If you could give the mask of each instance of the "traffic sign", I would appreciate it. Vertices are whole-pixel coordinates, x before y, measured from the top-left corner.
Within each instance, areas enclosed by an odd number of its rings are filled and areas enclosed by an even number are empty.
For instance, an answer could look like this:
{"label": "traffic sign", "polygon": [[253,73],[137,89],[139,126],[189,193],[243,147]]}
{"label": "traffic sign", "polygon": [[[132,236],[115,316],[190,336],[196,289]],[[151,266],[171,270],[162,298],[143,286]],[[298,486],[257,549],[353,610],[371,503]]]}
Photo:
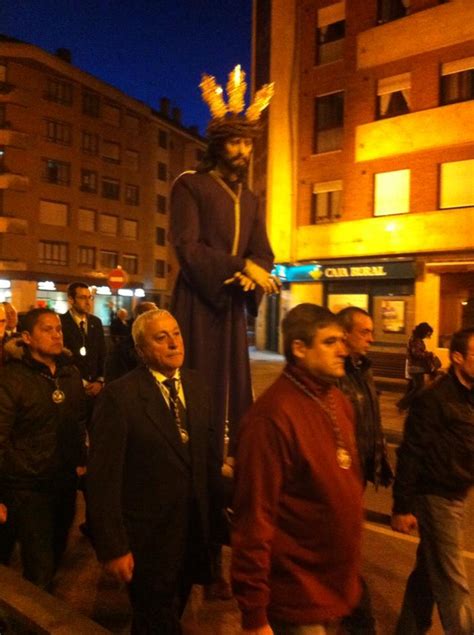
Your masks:
{"label": "traffic sign", "polygon": [[123,288],[127,280],[127,275],[125,271],[124,271],[120,265],[116,268],[111,270],[108,276],[108,284],[111,290],[117,290]]}

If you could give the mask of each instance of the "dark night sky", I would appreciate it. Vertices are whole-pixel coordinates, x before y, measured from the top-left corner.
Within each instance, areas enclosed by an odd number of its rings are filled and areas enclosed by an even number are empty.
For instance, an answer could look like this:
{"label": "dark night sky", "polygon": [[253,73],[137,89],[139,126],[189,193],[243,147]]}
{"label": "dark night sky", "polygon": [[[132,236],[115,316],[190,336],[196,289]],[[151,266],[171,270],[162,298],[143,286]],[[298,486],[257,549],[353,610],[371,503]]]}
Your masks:
{"label": "dark night sky", "polygon": [[248,73],[250,69],[251,24],[251,0],[0,0],[0,32],[33,44],[52,52],[61,47],[70,48],[74,65],[111,84],[129,95],[159,109],[159,98],[165,96],[182,109],[184,125],[198,124],[203,133],[209,117],[207,107],[202,103],[198,86],[202,71],[213,75],[225,86],[228,72],[239,62]]}

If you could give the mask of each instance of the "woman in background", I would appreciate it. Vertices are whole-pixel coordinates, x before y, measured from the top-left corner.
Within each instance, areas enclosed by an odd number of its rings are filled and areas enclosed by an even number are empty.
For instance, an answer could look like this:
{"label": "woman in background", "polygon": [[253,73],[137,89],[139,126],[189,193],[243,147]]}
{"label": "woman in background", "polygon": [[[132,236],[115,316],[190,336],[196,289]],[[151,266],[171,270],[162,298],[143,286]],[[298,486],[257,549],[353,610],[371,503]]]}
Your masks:
{"label": "woman in background", "polygon": [[422,322],[415,327],[409,340],[407,345],[406,376],[408,380],[408,385],[405,395],[398,401],[397,406],[400,410],[407,410],[413,399],[422,388],[425,380],[424,378],[425,374],[434,374],[440,367],[439,359],[431,352],[426,349],[424,339],[430,338],[433,332],[433,328],[426,322]]}

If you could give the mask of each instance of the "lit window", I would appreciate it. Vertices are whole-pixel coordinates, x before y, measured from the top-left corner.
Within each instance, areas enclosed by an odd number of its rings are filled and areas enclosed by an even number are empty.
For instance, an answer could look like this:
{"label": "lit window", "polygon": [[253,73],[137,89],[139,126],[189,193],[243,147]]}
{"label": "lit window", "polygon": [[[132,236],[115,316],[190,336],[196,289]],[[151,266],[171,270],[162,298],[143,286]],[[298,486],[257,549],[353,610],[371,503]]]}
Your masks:
{"label": "lit window", "polygon": [[333,181],[329,182],[319,183],[313,185],[311,201],[311,205],[310,224],[315,224],[333,221],[339,219],[341,215],[342,185],[342,181]]}
{"label": "lit window", "polygon": [[410,73],[406,73],[386,78],[379,80],[377,86],[377,116],[379,119],[392,117],[404,114],[410,112],[410,101],[411,79]]}
{"label": "lit window", "polygon": [[470,100],[474,99],[474,57],[472,57],[443,64],[441,70],[441,104],[443,105]]}
{"label": "lit window", "polygon": [[474,159],[466,160],[440,164],[440,208],[444,209],[447,208],[470,207],[474,206]]}
{"label": "lit window", "polygon": [[316,41],[316,64],[323,64],[336,61],[343,58],[343,46],[345,34],[345,2],[338,2],[318,10],[318,18]]}
{"label": "lit window", "polygon": [[68,218],[69,214],[68,205],[64,203],[42,200],[40,200],[39,217],[40,223],[50,225],[64,227],[68,226]]}
{"label": "lit window", "polygon": [[343,135],[344,105],[344,94],[343,91],[317,97],[314,102],[315,114],[313,148],[313,153],[320,153],[342,149]]}
{"label": "lit window", "polygon": [[405,213],[409,212],[410,198],[410,170],[408,169],[394,171],[375,174],[374,216],[380,216]]}

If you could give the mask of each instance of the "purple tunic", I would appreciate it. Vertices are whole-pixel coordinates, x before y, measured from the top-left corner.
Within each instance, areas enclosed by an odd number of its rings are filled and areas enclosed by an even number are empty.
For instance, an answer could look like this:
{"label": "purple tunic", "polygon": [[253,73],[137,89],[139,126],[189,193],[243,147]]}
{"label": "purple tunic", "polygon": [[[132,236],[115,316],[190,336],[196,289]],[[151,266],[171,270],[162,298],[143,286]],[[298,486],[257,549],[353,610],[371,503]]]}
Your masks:
{"label": "purple tunic", "polygon": [[171,310],[181,327],[186,349],[185,366],[198,370],[211,388],[216,418],[215,422],[222,448],[226,421],[229,425],[231,453],[237,424],[253,401],[248,352],[246,310],[256,316],[260,296],[254,292],[244,292],[234,285],[223,286],[224,281],[243,269],[247,257],[269,271],[273,265],[273,254],[266,234],[264,213],[259,212],[257,198],[246,186],[242,188],[239,213],[235,194],[224,184],[208,173],[185,173],[176,180],[171,193],[170,240],[175,249],[181,269],[173,292]]}

